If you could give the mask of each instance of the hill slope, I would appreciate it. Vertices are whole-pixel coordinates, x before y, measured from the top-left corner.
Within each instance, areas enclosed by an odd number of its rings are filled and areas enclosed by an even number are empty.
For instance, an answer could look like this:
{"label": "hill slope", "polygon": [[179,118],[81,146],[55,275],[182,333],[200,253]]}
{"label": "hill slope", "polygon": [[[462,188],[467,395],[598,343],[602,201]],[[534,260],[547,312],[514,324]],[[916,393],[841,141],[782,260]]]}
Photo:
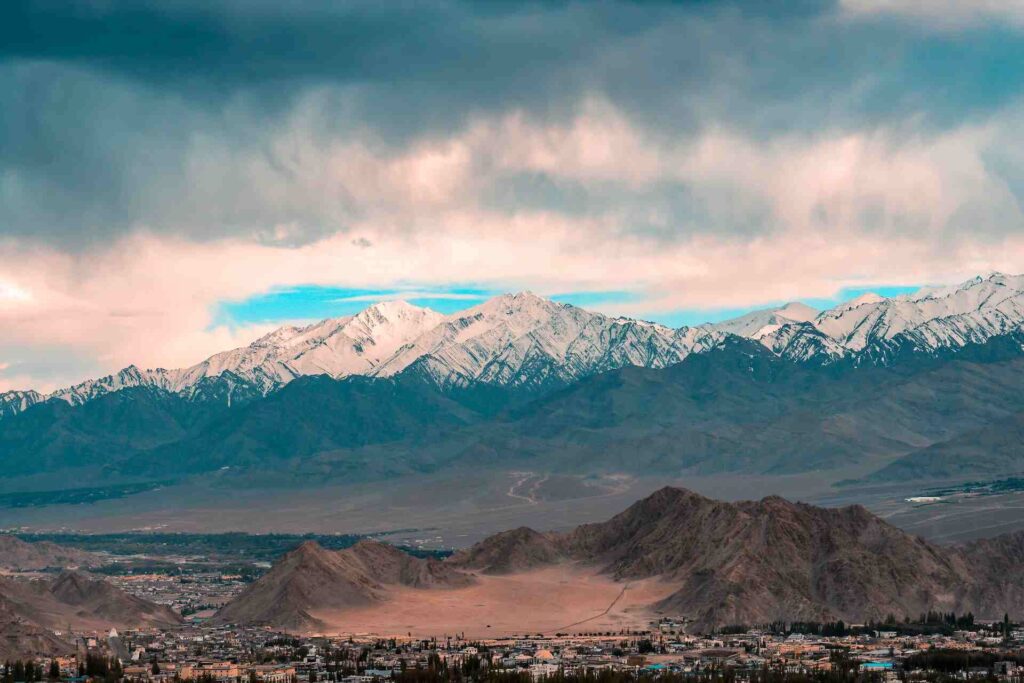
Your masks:
{"label": "hill slope", "polygon": [[56,568],[81,567],[92,567],[101,565],[105,561],[98,555],[77,549],[64,547],[47,541],[30,543],[8,534],[2,534],[0,538],[0,568],[10,571],[29,571]]}
{"label": "hill slope", "polygon": [[737,503],[715,501],[682,489],[663,488],[606,522],[584,525],[564,534],[541,534],[528,530],[492,537],[452,557],[449,562],[465,570],[502,573],[504,568],[495,555],[541,558],[530,567],[567,561],[595,566],[622,582],[655,577],[678,586],[674,593],[652,606],[657,612],[689,618],[699,630],[727,624],[762,624],[777,620],[824,620],[840,618],[856,624],[890,615],[916,615],[927,610],[970,611],[986,618],[997,618],[1005,611],[1024,611],[1024,575],[1018,565],[1024,554],[1024,536],[1015,534],[963,547],[939,547],[895,528],[858,506],[835,509],[819,508],[774,497]]}
{"label": "hill slope", "polygon": [[947,479],[964,478],[979,479],[1019,474],[1024,473],[1024,412],[1019,412],[948,440],[911,452],[872,474],[867,479],[871,481],[886,481],[916,479]]}
{"label": "hill slope", "polygon": [[128,594],[106,582],[75,571],[66,571],[51,581],[37,579],[29,580],[0,575],[0,656],[55,655],[74,650],[69,644],[54,635],[53,630],[71,628],[95,630],[174,626],[182,621],[181,616],[169,608]]}
{"label": "hill slope", "polygon": [[[887,350],[901,361],[891,365],[839,363],[823,367],[782,358],[756,341],[733,337],[712,349],[661,369],[627,367],[584,378],[565,388],[536,395],[533,388],[497,389],[507,395],[495,396],[472,386],[441,390],[417,375],[376,378],[304,377],[265,397],[228,408],[195,404],[156,388],[132,388],[75,407],[52,400],[0,422],[0,446],[5,450],[4,476],[71,471],[105,480],[111,475],[156,480],[218,470],[244,481],[306,482],[368,480],[461,467],[515,467],[549,472],[606,473],[756,472],[774,474],[838,468],[865,460],[892,461],[925,448],[937,447],[900,470],[902,476],[922,477],[967,474],[973,457],[985,449],[986,475],[1020,473],[1015,443],[1001,436],[1015,414],[1024,413],[1024,338],[1018,332],[939,354],[922,355],[909,348]],[[488,402],[511,405],[494,416],[477,407]]]}
{"label": "hill slope", "polygon": [[[402,587],[401,600],[418,602],[416,589],[449,588],[443,603],[456,614],[462,599],[485,604],[492,613],[517,613],[512,603],[539,602],[529,591],[551,591],[551,569],[565,570],[565,581],[593,582],[595,574],[613,588],[609,596],[627,591],[632,584],[658,585],[657,597],[639,607],[650,617],[665,615],[686,619],[696,631],[732,624],[764,624],[775,621],[842,619],[850,623],[938,611],[972,612],[984,620],[1024,612],[1024,532],[962,546],[939,546],[910,535],[890,525],[859,506],[831,509],[790,502],[777,497],[734,503],[711,500],[688,490],[665,487],[604,522],[583,525],[565,533],[544,533],[522,528],[494,535],[442,562],[417,559],[381,543],[366,543],[335,553],[307,543],[285,557],[266,575],[217,613],[219,623],[265,624],[292,630],[324,630],[349,623],[337,613],[361,614],[394,598],[393,587]],[[423,632],[431,625],[402,622]],[[511,630],[528,628],[533,622],[510,625]],[[538,616],[518,612],[524,620]]]}
{"label": "hill slope", "polygon": [[626,368],[586,379],[512,411],[506,419],[474,427],[452,442],[451,448],[474,462],[503,462],[514,452],[523,467],[545,470],[584,472],[606,471],[679,473],[684,470],[783,473],[833,468],[871,458],[893,458],[982,427],[1024,409],[1024,360],[1017,346],[1016,356],[985,353],[997,340],[965,350],[951,358],[916,357],[894,367],[810,366],[781,358],[754,341],[735,339],[662,370]]}
{"label": "hill slope", "polygon": [[363,541],[350,548],[339,551],[326,550],[313,541],[304,543],[278,561],[270,571],[248,587],[214,616],[213,623],[255,624],[302,631],[322,629],[325,625],[313,613],[363,606],[386,600],[388,586],[408,586],[416,588],[450,588],[468,585],[472,579],[435,560],[416,558],[389,545],[373,541]]}

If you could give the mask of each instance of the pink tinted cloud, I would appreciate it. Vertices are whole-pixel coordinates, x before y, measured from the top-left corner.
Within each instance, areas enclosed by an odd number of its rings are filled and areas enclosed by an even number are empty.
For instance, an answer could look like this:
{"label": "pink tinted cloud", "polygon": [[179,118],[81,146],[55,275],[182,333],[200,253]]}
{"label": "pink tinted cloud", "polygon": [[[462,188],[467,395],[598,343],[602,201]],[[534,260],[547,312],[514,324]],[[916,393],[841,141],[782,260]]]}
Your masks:
{"label": "pink tinted cloud", "polygon": [[[438,287],[469,283],[495,289],[532,289],[541,293],[617,290],[636,293],[634,301],[609,305],[608,312],[628,314],[723,307],[734,308],[804,297],[826,297],[847,286],[953,281],[988,270],[1024,271],[1024,231],[1004,230],[1007,225],[1024,225],[1020,209],[1005,184],[988,170],[982,155],[1013,135],[1016,110],[1002,118],[929,137],[880,130],[754,140],[731,131],[710,128],[693,138],[657,140],[605,103],[591,100],[565,125],[541,124],[517,113],[476,120],[458,133],[394,150],[357,136],[322,141],[298,116],[274,138],[269,155],[256,156],[226,148],[215,141],[197,141],[189,166],[199,202],[215,200],[204,181],[235,170],[238,180],[223,201],[249,201],[286,218],[272,227],[269,241],[238,238],[204,242],[156,235],[143,229],[87,256],[11,242],[0,245],[0,348],[63,346],[75,349],[111,372],[129,364],[172,367],[194,363],[217,351],[245,343],[268,330],[268,326],[233,328],[213,325],[217,302],[242,299],[281,286],[305,284],[361,288]],[[600,191],[609,182],[635,193],[664,182],[682,183],[705,208],[704,224],[677,225],[673,216],[652,211],[645,219],[665,228],[656,236],[635,228],[632,214],[615,208],[581,214],[537,209],[497,210],[481,198],[486,189],[509,172],[537,173]],[[744,232],[719,228],[737,196],[767,206],[766,224]],[[952,220],[979,205],[1004,228],[999,233],[954,229]],[[325,238],[302,247],[281,246],[302,220],[322,224]],[[70,376],[51,380],[55,385],[83,378]],[[17,382],[39,383],[22,375]]]}

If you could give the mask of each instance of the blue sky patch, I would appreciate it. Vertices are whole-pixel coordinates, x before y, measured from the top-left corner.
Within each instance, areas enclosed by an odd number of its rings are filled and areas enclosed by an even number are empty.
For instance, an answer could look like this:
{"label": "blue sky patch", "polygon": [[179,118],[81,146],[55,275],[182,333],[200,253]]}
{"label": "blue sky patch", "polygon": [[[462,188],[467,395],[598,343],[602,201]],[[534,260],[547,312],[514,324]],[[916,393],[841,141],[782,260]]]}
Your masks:
{"label": "blue sky patch", "polygon": [[[289,321],[308,321],[352,315],[379,301],[401,299],[448,314],[469,308],[501,293],[497,290],[471,286],[440,289],[413,287],[386,289],[361,289],[304,285],[279,288],[243,300],[221,302],[217,307],[211,327],[224,325],[235,327],[251,324],[282,323]],[[708,322],[717,322],[740,316],[751,311],[788,303],[782,301],[771,304],[737,308],[685,309],[671,312],[641,313],[631,317],[658,322],[673,327],[690,326]],[[553,300],[585,308],[603,308],[620,304],[635,304],[641,298],[635,293],[625,291],[562,292],[549,297]],[[797,300],[819,309],[829,308],[868,292],[872,292],[889,297],[916,291],[919,286],[880,286],[845,288],[831,298],[802,298]]]}

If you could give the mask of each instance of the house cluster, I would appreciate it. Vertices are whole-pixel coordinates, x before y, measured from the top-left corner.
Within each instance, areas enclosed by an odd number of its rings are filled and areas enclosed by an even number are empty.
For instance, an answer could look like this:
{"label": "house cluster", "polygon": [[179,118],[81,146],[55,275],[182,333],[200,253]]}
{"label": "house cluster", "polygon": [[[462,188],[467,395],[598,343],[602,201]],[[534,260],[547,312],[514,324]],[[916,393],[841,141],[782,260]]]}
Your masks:
{"label": "house cluster", "polygon": [[246,585],[244,576],[218,571],[194,571],[180,575],[161,573],[133,573],[109,576],[107,580],[129,593],[156,603],[167,605],[191,620],[204,618],[212,615],[215,610],[235,597]]}
{"label": "house cluster", "polygon": [[1024,631],[962,631],[933,635],[909,635],[883,630],[836,636],[750,630],[740,633],[700,636],[686,634],[665,620],[642,632],[539,635],[473,641],[456,635],[436,639],[357,637],[297,637],[261,629],[191,625],[165,631],[155,630],[80,636],[77,655],[36,662],[35,670],[53,675],[56,666],[63,679],[83,681],[96,673],[95,662],[109,661],[115,676],[104,672],[103,678],[162,683],[197,681],[208,683],[370,683],[399,678],[413,669],[457,674],[451,677],[466,681],[485,671],[515,672],[538,680],[553,676],[612,671],[655,677],[663,674],[706,679],[707,675],[729,670],[732,681],[749,681],[765,670],[805,677],[834,672],[868,674],[876,681],[951,679],[1024,680]]}

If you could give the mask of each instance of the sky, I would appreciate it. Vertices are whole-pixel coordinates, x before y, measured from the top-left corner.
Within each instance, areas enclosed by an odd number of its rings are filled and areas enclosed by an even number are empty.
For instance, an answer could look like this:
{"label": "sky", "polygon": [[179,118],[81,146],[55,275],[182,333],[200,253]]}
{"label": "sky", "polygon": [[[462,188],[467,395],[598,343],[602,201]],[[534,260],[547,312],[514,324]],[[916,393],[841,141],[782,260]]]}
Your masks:
{"label": "sky", "polygon": [[51,389],[129,365],[179,367],[246,342],[285,322],[350,313],[377,300],[401,297],[448,312],[473,305],[495,292],[527,290],[589,308],[679,325],[723,318],[762,306],[800,299],[822,308],[866,290],[901,293],[925,284],[952,283],[991,271],[1024,272],[1024,2],[1017,0],[848,0],[624,2],[273,2],[269,0],[81,1],[10,0],[0,4],[0,389]]}

